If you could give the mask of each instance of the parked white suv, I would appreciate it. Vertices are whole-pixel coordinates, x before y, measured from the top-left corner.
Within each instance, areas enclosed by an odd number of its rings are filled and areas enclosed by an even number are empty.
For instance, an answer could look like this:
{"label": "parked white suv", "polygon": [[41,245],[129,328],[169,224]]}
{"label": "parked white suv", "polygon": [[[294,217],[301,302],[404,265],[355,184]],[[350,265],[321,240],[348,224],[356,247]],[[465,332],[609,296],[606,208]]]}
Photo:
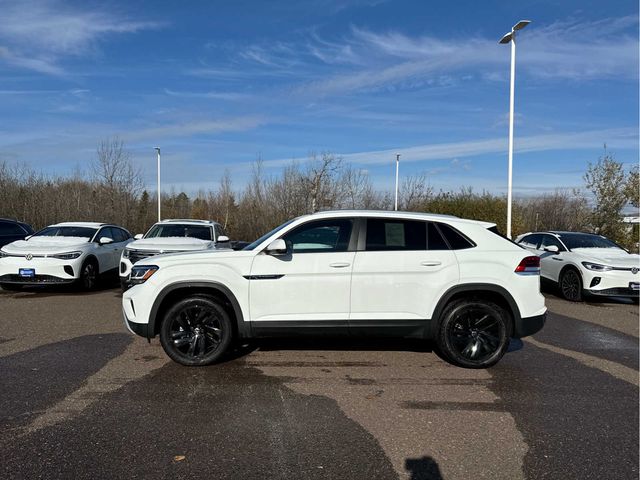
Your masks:
{"label": "parked white suv", "polygon": [[119,272],[121,286],[124,291],[130,287],[129,278],[133,264],[143,259],[160,254],[169,253],[176,253],[186,251],[204,250],[216,248],[230,248],[229,238],[220,224],[212,221],[192,219],[167,219],[154,224],[143,237],[142,233],[135,236],[136,240],[127,246],[122,253]]}
{"label": "parked white suv", "polygon": [[517,243],[541,257],[541,276],[545,279],[557,283],[564,298],[571,301],[581,301],[585,292],[594,295],[629,297],[637,301],[640,293],[640,255],[631,254],[604,236],[584,233],[555,231],[524,233],[516,239]]}
{"label": "parked white suv", "polygon": [[239,251],[208,251],[166,255],[141,261],[133,267],[131,277],[134,286],[124,293],[122,302],[125,322],[130,331],[147,338],[159,334],[162,346],[170,358],[183,365],[207,365],[218,359],[229,346],[233,337],[288,336],[295,334],[343,334],[395,336],[434,339],[438,348],[452,363],[469,368],[484,368],[494,364],[505,354],[510,338],[531,335],[542,328],[547,311],[539,289],[539,258],[496,233],[494,224],[435,215],[397,212],[340,211],[310,214],[288,221]]}
{"label": "parked white suv", "polygon": [[88,290],[95,287],[99,275],[111,272],[116,273],[121,252],[132,239],[130,233],[122,227],[108,224],[87,222],[66,222],[49,226],[35,233],[26,240],[18,240],[2,247],[0,251],[0,285],[4,289],[17,289],[24,285],[45,284],[60,284],[77,282],[81,287]]}

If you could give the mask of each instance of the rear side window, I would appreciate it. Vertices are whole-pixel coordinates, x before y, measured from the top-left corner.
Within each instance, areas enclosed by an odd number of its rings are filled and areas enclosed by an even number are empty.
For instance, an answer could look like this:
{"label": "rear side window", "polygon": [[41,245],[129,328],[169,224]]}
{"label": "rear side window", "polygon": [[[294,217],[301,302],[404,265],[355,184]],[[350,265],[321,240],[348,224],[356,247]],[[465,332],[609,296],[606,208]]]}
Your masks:
{"label": "rear side window", "polygon": [[449,250],[449,247],[435,224],[429,221],[428,226],[428,231],[427,240],[428,244],[427,246],[428,250]]}
{"label": "rear side window", "polygon": [[426,250],[427,245],[426,222],[418,221],[387,219],[374,219],[367,219],[366,248],[367,251],[419,250]]}
{"label": "rear side window", "polygon": [[466,249],[475,247],[475,244],[461,233],[452,227],[446,224],[441,223],[437,225],[451,249],[456,250]]}

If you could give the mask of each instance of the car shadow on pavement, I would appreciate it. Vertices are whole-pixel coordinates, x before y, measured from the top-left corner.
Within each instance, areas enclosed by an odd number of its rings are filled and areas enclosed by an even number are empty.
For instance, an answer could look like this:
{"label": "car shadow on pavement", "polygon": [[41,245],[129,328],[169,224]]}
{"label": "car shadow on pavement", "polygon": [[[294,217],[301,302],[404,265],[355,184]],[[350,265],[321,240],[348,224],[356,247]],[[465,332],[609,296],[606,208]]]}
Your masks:
{"label": "car shadow on pavement", "polygon": [[410,474],[410,480],[443,480],[438,464],[432,457],[425,456],[420,458],[408,458],[405,462],[405,468]]}

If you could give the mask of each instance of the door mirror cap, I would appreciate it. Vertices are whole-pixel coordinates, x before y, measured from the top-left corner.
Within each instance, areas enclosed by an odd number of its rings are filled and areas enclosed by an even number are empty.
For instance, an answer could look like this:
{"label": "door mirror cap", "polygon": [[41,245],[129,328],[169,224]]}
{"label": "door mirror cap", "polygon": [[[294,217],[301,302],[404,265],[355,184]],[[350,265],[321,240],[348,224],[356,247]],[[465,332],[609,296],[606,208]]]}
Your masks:
{"label": "door mirror cap", "polygon": [[108,237],[104,236],[106,237],[101,237],[99,240],[99,244],[102,245],[113,243],[114,241],[112,238]]}
{"label": "door mirror cap", "polygon": [[143,234],[136,234],[134,237],[135,240],[139,240],[143,238]]}
{"label": "door mirror cap", "polygon": [[217,242],[220,243],[228,242],[230,241],[229,237],[224,235],[221,235],[217,237]]}
{"label": "door mirror cap", "polygon": [[557,245],[552,245],[544,247],[544,251],[557,254],[558,252],[559,254],[559,249]]}
{"label": "door mirror cap", "polygon": [[288,253],[288,249],[286,243],[283,239],[277,239],[270,243],[265,250],[265,253],[269,255],[284,255]]}

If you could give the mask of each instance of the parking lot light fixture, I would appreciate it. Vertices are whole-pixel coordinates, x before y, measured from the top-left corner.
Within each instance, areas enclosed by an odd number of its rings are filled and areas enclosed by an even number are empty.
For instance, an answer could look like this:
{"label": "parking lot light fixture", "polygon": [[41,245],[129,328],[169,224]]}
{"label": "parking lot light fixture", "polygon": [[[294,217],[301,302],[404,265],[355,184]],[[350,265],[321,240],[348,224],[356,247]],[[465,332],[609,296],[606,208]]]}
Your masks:
{"label": "parking lot light fixture", "polygon": [[508,182],[507,205],[507,230],[506,234],[508,238],[512,238],[511,232],[512,206],[512,173],[513,151],[514,106],[515,69],[515,45],[516,31],[521,30],[529,24],[531,20],[521,20],[512,27],[511,31],[504,35],[499,41],[500,44],[511,43],[510,90],[509,130],[508,159]]}
{"label": "parking lot light fixture", "polygon": [[158,212],[158,221],[161,221],[161,197],[160,170],[160,166],[161,154],[160,147],[153,147],[157,152],[157,194],[158,206],[157,205]]}

